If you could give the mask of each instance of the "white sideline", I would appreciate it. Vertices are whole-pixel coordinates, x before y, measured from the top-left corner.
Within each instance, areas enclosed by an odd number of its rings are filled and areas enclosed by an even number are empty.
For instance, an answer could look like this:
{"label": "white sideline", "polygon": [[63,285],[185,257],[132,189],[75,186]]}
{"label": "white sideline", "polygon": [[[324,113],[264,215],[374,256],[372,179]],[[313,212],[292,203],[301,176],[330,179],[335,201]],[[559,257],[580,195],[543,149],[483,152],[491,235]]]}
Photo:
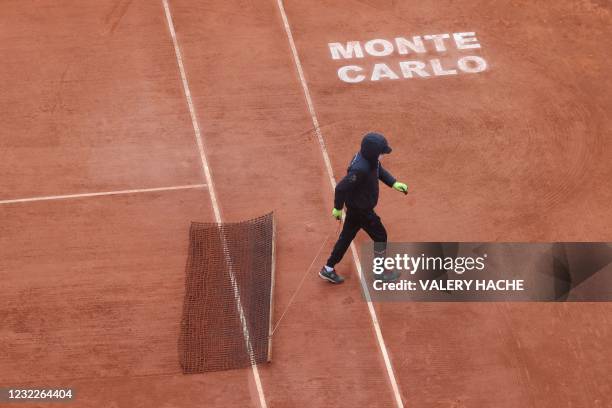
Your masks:
{"label": "white sideline", "polygon": [[[183,62],[182,56],[176,35],[172,17],[169,6],[168,0],[162,0],[166,18],[173,44],[177,62],[179,68],[182,84],[189,110],[202,165],[203,174],[207,183],[216,222],[221,223],[222,219],[207,158],[205,152],[200,129],[197,118]],[[267,408],[267,405],[257,365],[254,360],[254,355],[244,311],[242,305],[238,286],[234,276],[230,262],[229,268],[230,272],[230,277],[238,310],[240,315],[245,341],[251,362],[251,366],[261,408]],[[229,253],[226,249],[224,252]],[[226,247],[224,239],[224,247]]]}
{"label": "white sideline", "polygon": [[[277,0],[277,2],[292,53],[294,62],[296,66],[314,128],[321,150],[332,189],[335,189],[336,184],[331,163],[323,137],[303,70],[282,0]],[[364,278],[355,245],[351,242],[351,250],[355,264],[366,299],[378,343],[380,348],[397,406],[403,408],[403,403],[399,389],[385,343],[375,309],[372,303],[371,298],[367,284]]]}
{"label": "white sideline", "polygon": [[44,196],[25,198],[16,199],[0,200],[0,205],[7,204],[22,203],[43,201],[58,200],[92,197],[120,195],[142,193],[168,191],[204,188],[208,185],[205,184],[195,184],[191,185],[174,186],[154,188],[136,189],[101,192],[72,194],[66,195]]}

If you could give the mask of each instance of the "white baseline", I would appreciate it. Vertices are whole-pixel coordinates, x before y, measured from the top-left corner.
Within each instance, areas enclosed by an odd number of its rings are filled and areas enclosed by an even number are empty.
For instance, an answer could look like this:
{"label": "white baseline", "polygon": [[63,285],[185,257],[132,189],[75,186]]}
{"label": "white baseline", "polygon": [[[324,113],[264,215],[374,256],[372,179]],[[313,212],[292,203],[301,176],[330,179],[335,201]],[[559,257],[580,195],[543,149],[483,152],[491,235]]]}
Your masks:
{"label": "white baseline", "polygon": [[111,191],[102,192],[84,193],[62,195],[46,196],[12,199],[4,200],[0,200],[0,205],[7,204],[34,202],[56,200],[61,200],[94,197],[132,194],[154,192],[158,192],[178,190],[193,189],[205,188],[207,184],[194,184],[190,185],[186,185],[165,187],[151,188],[135,189]]}
{"label": "white baseline", "polygon": [[[322,134],[309,90],[288,20],[283,4],[282,0],[277,0],[277,2],[281,15],[286,33],[303,90],[310,114],[321,150],[332,189],[335,189],[336,184],[329,156]],[[399,389],[385,343],[375,309],[374,309],[368,287],[363,275],[355,245],[351,242],[351,249],[356,268],[363,288],[372,322],[383,359],[397,406],[403,408],[403,403]]]}
{"label": "white baseline", "polygon": [[[168,2],[168,0],[162,0],[169,31],[172,39],[183,88],[191,118],[196,141],[201,160],[203,174],[207,184],[216,222],[221,223],[222,219],[207,158],[205,152],[200,129],[187,78],[182,56],[176,35],[173,21]],[[250,334],[246,322],[245,314],[242,305],[238,286],[232,271],[231,260],[226,260],[229,264],[230,277],[235,299],[239,313],[246,345],[251,362],[251,367],[259,399],[260,407],[267,408],[265,397],[258,368],[254,360],[254,356],[250,338]],[[223,240],[224,248],[226,245],[225,240]],[[225,253],[229,253],[226,249]]]}

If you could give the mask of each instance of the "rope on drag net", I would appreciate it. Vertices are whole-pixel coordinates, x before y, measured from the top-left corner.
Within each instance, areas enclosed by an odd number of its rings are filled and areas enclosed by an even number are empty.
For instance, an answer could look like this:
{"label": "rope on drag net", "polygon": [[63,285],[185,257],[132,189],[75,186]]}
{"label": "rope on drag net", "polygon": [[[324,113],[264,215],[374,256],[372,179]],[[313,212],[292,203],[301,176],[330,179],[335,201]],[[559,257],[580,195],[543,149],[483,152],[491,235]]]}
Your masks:
{"label": "rope on drag net", "polygon": [[328,234],[319,248],[315,256],[309,266],[304,273],[297,287],[291,297],[288,303],[273,329],[270,336],[273,336],[280,324],[283,319],[289,310],[302,287],[310,271],[324,248],[332,235],[332,234],[337,235],[343,222],[338,222],[338,225],[335,231]]}

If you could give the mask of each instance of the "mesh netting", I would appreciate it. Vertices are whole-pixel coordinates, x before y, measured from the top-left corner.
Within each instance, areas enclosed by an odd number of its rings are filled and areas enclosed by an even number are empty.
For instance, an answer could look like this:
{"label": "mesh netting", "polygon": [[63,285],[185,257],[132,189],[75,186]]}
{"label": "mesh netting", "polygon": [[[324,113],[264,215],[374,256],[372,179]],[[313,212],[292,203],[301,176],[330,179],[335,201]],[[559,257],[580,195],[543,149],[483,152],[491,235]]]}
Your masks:
{"label": "mesh netting", "polygon": [[178,348],[180,363],[184,373],[197,373],[246,367],[269,360],[269,334],[271,318],[271,306],[273,283],[273,244],[274,234],[273,213],[240,223],[191,223],[189,254],[186,270],[185,293]]}

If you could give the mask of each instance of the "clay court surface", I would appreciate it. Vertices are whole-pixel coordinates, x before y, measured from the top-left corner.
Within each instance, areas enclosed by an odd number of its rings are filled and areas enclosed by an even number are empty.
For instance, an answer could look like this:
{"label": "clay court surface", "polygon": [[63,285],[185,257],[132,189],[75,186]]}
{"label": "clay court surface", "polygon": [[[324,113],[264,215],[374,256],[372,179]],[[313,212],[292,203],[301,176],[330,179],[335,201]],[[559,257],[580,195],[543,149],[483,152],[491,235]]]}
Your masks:
{"label": "clay court surface", "polygon": [[[215,206],[224,221],[238,221],[274,211],[277,224],[277,267],[274,316],[280,316],[317,249],[336,226],[331,217],[333,193],[324,157],[327,153],[336,180],[342,176],[364,132],[374,130],[386,134],[395,152],[383,160],[386,167],[412,190],[406,197],[383,187],[378,210],[393,241],[612,241],[612,141],[610,53],[612,38],[610,2],[602,0],[544,2],[524,1],[284,1],[288,27],[276,0],[169,0],[167,16],[162,0],[4,0],[0,17],[0,125],[0,387],[74,387],[77,407],[258,407],[263,397],[269,407],[383,407],[400,406],[447,408],[490,407],[612,407],[612,306],[608,303],[386,303],[367,308],[350,251],[338,268],[348,281],[338,288],[315,277],[331,247],[330,240],[275,335],[271,364],[257,366],[262,388],[258,390],[252,369],[183,376],[176,355],[190,221],[215,221]],[[327,43],[475,31],[488,69],[476,74],[345,83],[336,74],[343,61],[332,60]],[[183,82],[167,17],[172,17],[187,82]],[[418,57],[451,60],[455,50]],[[370,68],[378,59],[366,55],[358,64]],[[291,48],[288,32],[292,33],[300,65]],[[381,337],[376,335],[372,316],[379,320]],[[191,92],[193,113],[185,93],[185,84]],[[214,185],[205,178],[204,159]],[[305,88],[313,103],[309,110]]]}

